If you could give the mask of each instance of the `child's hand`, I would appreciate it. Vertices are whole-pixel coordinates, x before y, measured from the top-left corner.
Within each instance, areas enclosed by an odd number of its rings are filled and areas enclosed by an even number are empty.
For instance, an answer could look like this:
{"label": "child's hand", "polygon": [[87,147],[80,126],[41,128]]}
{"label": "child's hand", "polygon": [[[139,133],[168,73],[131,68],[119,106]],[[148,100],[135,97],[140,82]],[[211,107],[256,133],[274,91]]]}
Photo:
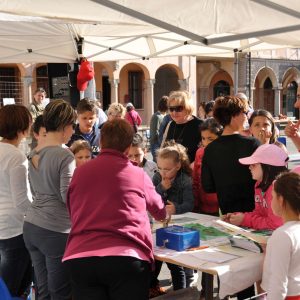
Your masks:
{"label": "child's hand", "polygon": [[259,134],[258,138],[261,143],[264,144],[269,143],[270,139],[272,135],[272,132],[268,130],[267,132],[264,128],[262,128],[259,133]]}
{"label": "child's hand", "polygon": [[162,186],[164,190],[169,190],[167,189],[171,188],[172,182],[169,178],[165,177],[163,177],[161,183]]}
{"label": "child's hand", "polygon": [[231,222],[229,221],[230,219],[231,213],[226,213],[228,214],[225,214],[221,216],[221,220],[227,222]]}
{"label": "child's hand", "polygon": [[168,215],[174,215],[176,213],[176,209],[174,205],[171,201],[167,200],[166,210]]}
{"label": "child's hand", "polygon": [[235,214],[231,214],[229,219],[229,223],[234,224],[232,225],[237,225],[237,226],[241,224],[244,218],[244,214],[242,213],[233,213]]}

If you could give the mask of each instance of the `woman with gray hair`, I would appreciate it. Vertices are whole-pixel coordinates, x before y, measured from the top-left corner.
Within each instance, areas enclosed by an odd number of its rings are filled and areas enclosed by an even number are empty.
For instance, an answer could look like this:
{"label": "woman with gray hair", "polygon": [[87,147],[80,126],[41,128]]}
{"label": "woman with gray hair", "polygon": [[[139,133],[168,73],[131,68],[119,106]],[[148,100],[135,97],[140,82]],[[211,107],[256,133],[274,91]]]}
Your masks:
{"label": "woman with gray hair", "polygon": [[73,129],[76,119],[76,114],[71,105],[63,100],[55,100],[46,106],[43,116],[44,123],[47,133],[47,138],[42,147],[38,151],[34,150],[29,154],[29,178],[34,199],[26,214],[24,225],[24,238],[26,246],[30,253],[35,272],[38,291],[38,299],[63,299],[67,300],[71,299],[71,289],[69,276],[65,268],[61,262],[70,229],[70,221],[66,206],[66,196],[68,187],[75,168],[75,163],[74,156],[71,151],[62,147],[62,145],[68,143],[73,133]]}

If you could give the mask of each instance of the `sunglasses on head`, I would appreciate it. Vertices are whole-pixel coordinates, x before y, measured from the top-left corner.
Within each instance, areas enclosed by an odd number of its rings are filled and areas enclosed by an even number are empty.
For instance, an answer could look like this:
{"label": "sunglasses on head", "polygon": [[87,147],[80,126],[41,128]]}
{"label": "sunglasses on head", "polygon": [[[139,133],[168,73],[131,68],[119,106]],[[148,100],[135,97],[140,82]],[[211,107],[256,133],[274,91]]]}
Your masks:
{"label": "sunglasses on head", "polygon": [[170,112],[175,112],[173,111],[178,112],[182,112],[184,109],[184,107],[180,105],[178,106],[169,106],[168,108]]}

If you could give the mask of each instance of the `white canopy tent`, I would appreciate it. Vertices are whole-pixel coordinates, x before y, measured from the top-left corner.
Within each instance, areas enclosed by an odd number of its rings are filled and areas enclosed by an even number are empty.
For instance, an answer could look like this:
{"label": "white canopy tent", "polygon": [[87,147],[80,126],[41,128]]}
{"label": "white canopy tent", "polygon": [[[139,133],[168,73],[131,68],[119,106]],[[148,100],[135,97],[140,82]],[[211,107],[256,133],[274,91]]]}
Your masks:
{"label": "white canopy tent", "polygon": [[234,51],[253,51],[286,47],[300,47],[300,0],[185,0],[138,1],[134,0],[66,0],[62,1],[54,0],[29,0],[25,1],[15,0],[1,0],[0,5],[0,63],[15,62],[73,62],[79,57],[78,44],[81,38],[83,39],[82,55],[93,61],[106,61],[124,59],[147,59],[160,56],[187,55],[222,57],[233,56]]}

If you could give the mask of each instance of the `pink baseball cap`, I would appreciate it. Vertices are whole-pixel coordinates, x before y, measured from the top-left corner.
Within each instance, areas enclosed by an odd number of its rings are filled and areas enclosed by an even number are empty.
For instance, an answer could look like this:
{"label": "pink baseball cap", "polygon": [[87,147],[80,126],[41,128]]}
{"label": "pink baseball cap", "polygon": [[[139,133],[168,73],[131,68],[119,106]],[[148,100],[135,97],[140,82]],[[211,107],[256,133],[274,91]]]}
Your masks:
{"label": "pink baseball cap", "polygon": [[256,149],[256,150],[251,156],[239,159],[240,164],[249,165],[259,163],[261,163],[274,166],[286,166],[286,164],[288,160],[288,154],[282,149],[278,146],[274,144],[264,144],[260,146]]}

